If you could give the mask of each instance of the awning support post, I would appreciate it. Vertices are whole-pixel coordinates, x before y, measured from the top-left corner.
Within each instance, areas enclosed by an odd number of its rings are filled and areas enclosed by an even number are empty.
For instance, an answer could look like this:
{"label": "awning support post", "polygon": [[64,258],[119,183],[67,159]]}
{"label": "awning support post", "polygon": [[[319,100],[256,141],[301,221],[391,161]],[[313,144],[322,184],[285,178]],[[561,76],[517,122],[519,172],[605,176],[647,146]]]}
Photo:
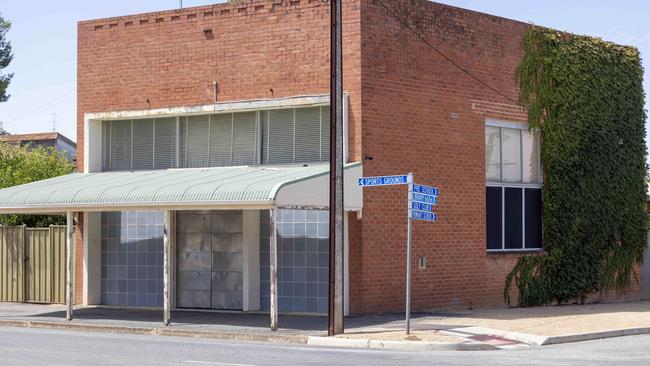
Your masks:
{"label": "awning support post", "polygon": [[163,282],[164,286],[163,293],[163,323],[166,327],[170,325],[170,287],[171,283],[170,272],[170,247],[171,213],[169,210],[164,210],[164,222],[163,245]]}
{"label": "awning support post", "polygon": [[270,211],[270,278],[270,309],[271,331],[277,331],[278,325],[278,318],[277,277],[277,217],[276,215],[277,209],[273,207]]}
{"label": "awning support post", "polygon": [[66,319],[70,322],[73,318],[73,282],[72,278],[73,274],[73,225],[74,225],[72,212],[68,211],[66,214],[66,306],[67,304],[66,313]]}

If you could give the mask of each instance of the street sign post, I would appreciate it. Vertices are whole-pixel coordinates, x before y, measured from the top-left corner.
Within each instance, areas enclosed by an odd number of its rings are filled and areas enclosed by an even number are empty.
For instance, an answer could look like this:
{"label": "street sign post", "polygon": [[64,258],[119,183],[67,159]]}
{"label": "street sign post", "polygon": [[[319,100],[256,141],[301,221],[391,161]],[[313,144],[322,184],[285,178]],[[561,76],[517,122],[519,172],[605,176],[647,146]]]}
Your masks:
{"label": "street sign post", "polygon": [[359,178],[358,185],[364,187],[395,185],[408,185],[407,236],[406,280],[406,334],[410,334],[410,315],[411,293],[411,276],[412,236],[412,220],[435,222],[437,217],[432,208],[438,204],[438,195],[439,191],[436,187],[414,184],[413,179],[413,173],[405,175],[366,177]]}

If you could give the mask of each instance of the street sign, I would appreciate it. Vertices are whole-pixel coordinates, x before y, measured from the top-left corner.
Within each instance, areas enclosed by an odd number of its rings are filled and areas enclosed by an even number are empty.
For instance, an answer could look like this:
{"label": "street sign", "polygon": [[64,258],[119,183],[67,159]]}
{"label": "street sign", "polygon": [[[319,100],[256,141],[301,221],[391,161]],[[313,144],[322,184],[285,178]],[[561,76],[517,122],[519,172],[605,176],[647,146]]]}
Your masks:
{"label": "street sign", "polygon": [[367,177],[362,177],[358,179],[358,185],[362,187],[371,186],[399,185],[408,184],[409,180],[407,175],[399,175],[395,176],[389,176]]}
{"label": "street sign", "polygon": [[417,193],[413,192],[415,193],[412,193],[412,201],[417,202],[425,203],[433,205],[437,205],[437,200],[438,196],[434,196],[423,194]]}
{"label": "street sign", "polygon": [[396,185],[401,185],[408,184],[408,189],[407,242],[406,269],[406,334],[410,334],[411,283],[412,228],[412,220],[417,220],[435,222],[437,218],[436,213],[433,212],[433,206],[437,205],[437,201],[439,192],[438,188],[430,186],[415,184],[413,182],[413,173],[406,175],[385,176],[371,177],[362,177],[358,179],[358,185],[362,187]]}
{"label": "street sign", "polygon": [[425,203],[415,202],[417,201],[412,201],[411,204],[411,209],[421,211],[426,211],[431,212],[433,209],[433,205]]}
{"label": "street sign", "polygon": [[437,218],[436,214],[432,212],[426,212],[422,211],[410,210],[411,216],[412,219],[424,221],[430,221],[435,222]]}
{"label": "street sign", "polygon": [[415,193],[419,193],[434,196],[438,196],[439,191],[438,188],[430,186],[415,184],[413,184],[413,190],[411,190]]}

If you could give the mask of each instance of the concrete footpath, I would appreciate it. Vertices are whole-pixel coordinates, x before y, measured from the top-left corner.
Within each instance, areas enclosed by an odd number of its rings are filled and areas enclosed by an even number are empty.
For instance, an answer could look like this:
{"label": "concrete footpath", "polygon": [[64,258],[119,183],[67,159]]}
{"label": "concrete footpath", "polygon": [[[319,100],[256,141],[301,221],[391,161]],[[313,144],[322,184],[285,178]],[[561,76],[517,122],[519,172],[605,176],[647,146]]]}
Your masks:
{"label": "concrete footpath", "polygon": [[268,314],[180,311],[172,312],[172,326],[164,327],[161,310],[122,309],[99,307],[76,308],[74,321],[65,321],[65,307],[60,305],[45,305],[0,303],[0,326],[63,329],[83,331],[189,337],[302,344],[317,346],[376,349],[432,351],[437,350],[492,350],[518,348],[573,342],[629,335],[650,334],[650,302],[630,302],[626,303],[556,306],[522,309],[510,309],[502,308],[447,312],[413,313],[411,335],[404,334],[403,314],[346,318],[346,334],[335,337],[326,337],[327,320],[323,317],[279,315],[279,332],[270,332]]}

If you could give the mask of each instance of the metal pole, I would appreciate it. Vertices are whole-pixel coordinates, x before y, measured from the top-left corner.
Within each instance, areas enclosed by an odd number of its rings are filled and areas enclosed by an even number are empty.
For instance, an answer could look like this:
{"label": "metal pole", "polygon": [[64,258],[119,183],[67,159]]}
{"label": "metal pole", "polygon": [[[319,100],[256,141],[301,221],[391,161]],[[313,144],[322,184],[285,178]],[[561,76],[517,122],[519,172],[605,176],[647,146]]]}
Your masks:
{"label": "metal pole", "polygon": [[169,210],[164,210],[164,224],[163,247],[163,281],[164,285],[163,294],[163,322],[165,326],[169,326],[171,318],[170,311],[170,287],[171,283],[170,278],[170,246],[171,214]]}
{"label": "metal pole", "polygon": [[344,212],[343,191],[343,108],[342,85],[342,0],[330,0],[331,22],[331,58],[330,115],[333,120],[330,124],[330,171],[329,258],[328,334],[330,336],[343,333],[344,328],[343,321],[343,219]]}
{"label": "metal pole", "polygon": [[412,220],[411,215],[412,203],[413,181],[413,174],[409,173],[407,178],[408,184],[408,207],[407,214],[408,212],[407,237],[406,276],[406,334],[410,334],[410,316],[411,294],[411,269],[412,235]]}
{"label": "metal pole", "polygon": [[270,210],[270,231],[271,229],[270,238],[270,309],[271,331],[277,331],[278,327],[278,312],[277,267],[277,225],[276,208]]}
{"label": "metal pole", "polygon": [[73,319],[73,282],[72,278],[73,274],[73,223],[73,214],[69,210],[66,214],[66,284],[66,302],[67,306],[66,315],[66,319],[70,321]]}

